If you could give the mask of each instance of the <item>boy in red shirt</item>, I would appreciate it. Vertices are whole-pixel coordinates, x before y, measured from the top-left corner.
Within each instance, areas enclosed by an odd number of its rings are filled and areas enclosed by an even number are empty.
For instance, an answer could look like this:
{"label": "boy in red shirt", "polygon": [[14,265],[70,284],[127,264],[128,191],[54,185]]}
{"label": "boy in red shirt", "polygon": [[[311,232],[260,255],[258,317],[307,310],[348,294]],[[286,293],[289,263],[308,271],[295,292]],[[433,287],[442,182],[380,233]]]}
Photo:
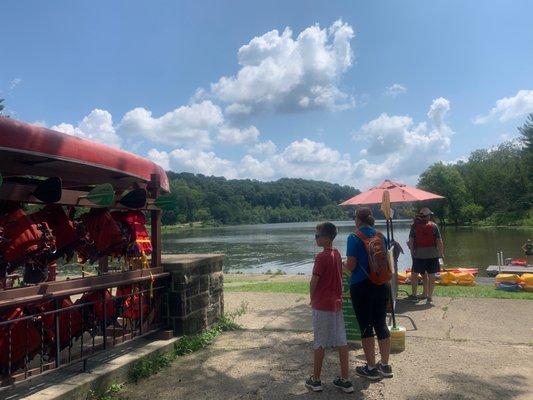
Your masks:
{"label": "boy in red shirt", "polygon": [[322,391],[320,376],[326,347],[333,347],[338,348],[341,367],[341,376],[334,380],[333,385],[347,393],[353,392],[353,385],[348,379],[348,351],[345,328],[342,310],[342,259],[340,253],[332,245],[337,233],[337,227],[329,222],[317,225],[315,237],[317,245],[324,249],[316,257],[310,287],[311,302],[313,314],[314,348],[314,365],[313,374],[306,381],[306,386],[313,391]]}

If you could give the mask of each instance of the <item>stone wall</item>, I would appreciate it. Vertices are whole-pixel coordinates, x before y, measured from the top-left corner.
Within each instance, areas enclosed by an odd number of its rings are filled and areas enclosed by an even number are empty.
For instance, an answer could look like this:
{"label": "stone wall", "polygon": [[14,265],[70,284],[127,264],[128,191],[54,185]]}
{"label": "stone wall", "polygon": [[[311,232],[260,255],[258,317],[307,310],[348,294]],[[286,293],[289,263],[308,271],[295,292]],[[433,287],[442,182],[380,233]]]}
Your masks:
{"label": "stone wall", "polygon": [[164,308],[164,319],[169,327],[173,330],[175,335],[190,335],[207,329],[217,322],[224,311],[223,284],[223,278],[222,265],[224,256],[220,254],[174,254],[170,255],[162,255],[161,266],[172,275]]}

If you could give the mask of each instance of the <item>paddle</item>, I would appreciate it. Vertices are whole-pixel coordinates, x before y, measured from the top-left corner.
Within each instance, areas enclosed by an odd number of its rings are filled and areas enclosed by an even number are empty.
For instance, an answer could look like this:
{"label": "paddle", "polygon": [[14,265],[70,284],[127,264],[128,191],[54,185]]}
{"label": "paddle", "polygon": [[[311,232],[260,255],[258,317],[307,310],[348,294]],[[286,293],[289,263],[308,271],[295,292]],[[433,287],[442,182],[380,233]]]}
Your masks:
{"label": "paddle", "polygon": [[155,200],[152,204],[159,208],[163,210],[168,211],[172,210],[176,208],[177,201],[177,197],[175,193],[168,193],[170,194],[163,195],[156,198]]}
{"label": "paddle", "polygon": [[41,183],[39,183],[35,190],[31,194],[36,198],[42,202],[47,204],[54,203],[58,202],[61,198],[62,194],[62,182],[61,178],[57,177],[53,177],[47,179]]}
{"label": "paddle", "polygon": [[119,200],[118,203],[128,208],[135,209],[145,208],[147,201],[147,190],[142,188],[138,188],[130,191]]}
{"label": "paddle", "polygon": [[[384,190],[382,200],[381,209],[385,216],[387,228],[387,239],[388,245],[387,247],[388,251],[387,255],[391,261],[395,264],[394,257],[391,257],[392,247],[391,237],[389,235],[390,232],[392,232],[392,213],[390,205],[390,195],[388,190]],[[393,329],[396,329],[395,306],[395,300],[396,292],[393,288],[392,285],[396,286],[397,282],[396,268],[394,264],[393,265],[394,270],[393,277],[393,281],[390,286],[391,308],[391,312],[393,324]]]}
{"label": "paddle", "polygon": [[78,197],[78,204],[81,199],[86,199],[92,203],[99,206],[106,207],[111,205],[114,203],[115,195],[114,190],[112,185],[108,183],[98,185],[91,189],[86,195]]}

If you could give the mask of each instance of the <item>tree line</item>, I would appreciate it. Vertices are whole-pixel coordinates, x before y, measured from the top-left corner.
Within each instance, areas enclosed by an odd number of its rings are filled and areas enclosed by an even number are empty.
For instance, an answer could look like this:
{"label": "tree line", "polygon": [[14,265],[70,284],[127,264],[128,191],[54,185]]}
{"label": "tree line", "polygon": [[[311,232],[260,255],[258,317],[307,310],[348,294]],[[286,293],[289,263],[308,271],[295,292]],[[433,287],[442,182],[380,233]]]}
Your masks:
{"label": "tree line", "polygon": [[262,182],[248,179],[244,180],[228,179],[222,177],[206,176],[199,174],[167,172],[170,181],[171,191],[176,197],[176,206],[174,210],[163,212],[162,221],[164,225],[180,224],[200,221],[209,224],[249,224],[311,221],[323,219],[336,220],[348,219],[350,214],[336,205],[360,192],[356,188],[325,182],[301,179],[284,178],[271,182]]}
{"label": "tree line", "polygon": [[471,153],[467,161],[460,161],[454,164],[436,163],[421,174],[418,186],[422,189],[437,193],[447,198],[443,201],[435,201],[431,206],[441,223],[457,224],[474,223],[490,225],[533,225],[532,205],[533,201],[533,114],[530,114],[523,126],[518,128],[520,135],[519,139],[505,142],[494,148],[477,150]]}

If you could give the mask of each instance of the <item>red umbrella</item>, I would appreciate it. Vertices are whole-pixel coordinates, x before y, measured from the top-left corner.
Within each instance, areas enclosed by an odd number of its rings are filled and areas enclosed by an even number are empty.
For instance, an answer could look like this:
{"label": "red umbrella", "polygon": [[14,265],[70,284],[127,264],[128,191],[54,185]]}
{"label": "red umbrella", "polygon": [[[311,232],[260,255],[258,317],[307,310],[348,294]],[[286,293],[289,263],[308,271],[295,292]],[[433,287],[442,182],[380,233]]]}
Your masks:
{"label": "red umbrella", "polygon": [[391,203],[406,202],[413,202],[437,199],[442,199],[445,197],[435,194],[400,183],[389,180],[385,180],[379,185],[371,188],[365,192],[359,194],[341,203],[340,206],[362,205],[381,204],[383,199],[383,193],[388,190]]}
{"label": "red umbrella", "polygon": [[[381,184],[372,188],[341,203],[340,206],[370,205],[375,204],[381,204],[386,219],[387,233],[387,241],[391,249],[394,242],[394,235],[392,214],[390,208],[390,203],[414,202],[438,199],[443,199],[444,197],[439,195],[389,180],[384,180]],[[391,307],[393,323],[393,327],[396,328],[395,307],[397,292],[397,279],[398,269],[396,261],[394,259],[394,276],[391,287]]]}

